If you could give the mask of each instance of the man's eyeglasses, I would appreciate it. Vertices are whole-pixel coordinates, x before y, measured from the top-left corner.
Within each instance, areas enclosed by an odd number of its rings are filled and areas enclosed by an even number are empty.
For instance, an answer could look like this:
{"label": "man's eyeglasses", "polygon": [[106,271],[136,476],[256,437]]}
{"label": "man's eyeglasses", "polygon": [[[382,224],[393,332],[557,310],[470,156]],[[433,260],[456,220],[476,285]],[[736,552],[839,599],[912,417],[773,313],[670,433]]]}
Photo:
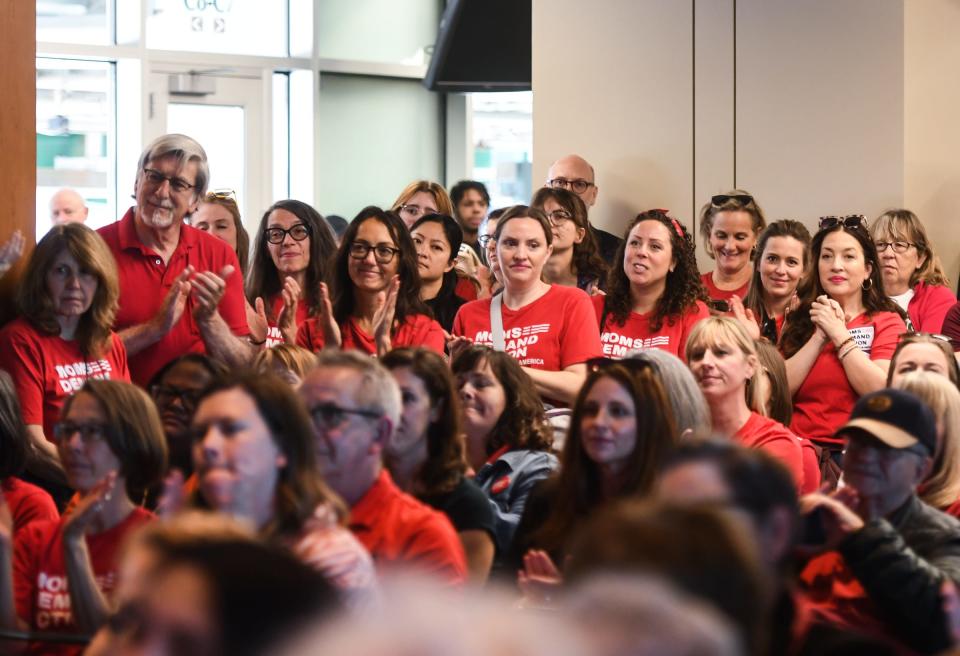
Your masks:
{"label": "man's eyeglasses", "polygon": [[384,264],[392,261],[400,249],[391,247],[385,244],[372,245],[366,242],[358,241],[350,244],[348,252],[351,257],[363,261],[372,250],[377,263]]}
{"label": "man's eyeglasses", "polygon": [[478,242],[480,246],[486,248],[493,241],[494,237],[493,235],[482,235],[478,237]]}
{"label": "man's eyeglasses", "polygon": [[894,253],[901,254],[905,253],[911,247],[917,245],[913,243],[904,241],[896,241],[892,242],[886,241],[876,241],[875,246],[878,253],[881,253],[887,250],[887,248],[892,247]]}
{"label": "man's eyeglasses", "polygon": [[158,405],[170,405],[175,399],[179,399],[182,405],[186,407],[194,407],[199,400],[201,394],[201,390],[179,388],[165,385],[153,385],[150,390]]}
{"label": "man's eyeglasses", "polygon": [[272,244],[281,244],[285,239],[288,234],[296,241],[303,241],[310,235],[310,231],[307,225],[300,223],[286,229],[275,227],[266,229],[265,234],[267,241]]}
{"label": "man's eyeglasses", "polygon": [[553,227],[561,227],[568,221],[572,220],[573,217],[571,213],[563,209],[558,209],[548,213],[547,216],[549,221]]}
{"label": "man's eyeglasses", "polygon": [[841,224],[846,229],[867,229],[866,219],[864,215],[848,215],[843,217],[837,216],[828,216],[820,217],[818,229],[823,230],[831,229]]}
{"label": "man's eyeglasses", "polygon": [[437,214],[439,210],[429,207],[423,207],[413,204],[405,204],[400,207],[401,212],[403,212],[413,217],[418,217],[430,214]]}
{"label": "man's eyeglasses", "polygon": [[320,428],[329,429],[334,429],[341,425],[346,419],[348,415],[355,415],[373,419],[378,419],[383,416],[382,413],[370,410],[348,408],[344,408],[332,403],[323,403],[313,406],[309,411],[311,416],[316,426]]}
{"label": "man's eyeglasses", "polygon": [[753,196],[746,194],[734,194],[730,195],[726,194],[721,194],[712,196],[711,203],[714,207],[720,207],[731,202],[735,202],[740,205],[747,205],[754,202]]}
{"label": "man's eyeglasses", "polygon": [[53,428],[53,437],[58,442],[68,441],[74,434],[79,433],[82,441],[86,445],[102,441],[106,437],[108,426],[102,423],[79,423],[66,420],[55,424]]}
{"label": "man's eyeglasses", "polygon": [[149,168],[144,168],[143,171],[144,176],[149,183],[156,186],[162,185],[165,181],[170,183],[171,189],[178,193],[183,193],[194,188],[194,185],[179,177],[173,176],[166,176],[159,171]]}
{"label": "man's eyeglasses", "polygon": [[594,186],[594,183],[581,179],[575,179],[571,180],[561,177],[551,179],[547,182],[548,186],[555,188],[571,189],[578,194],[584,193],[589,187]]}

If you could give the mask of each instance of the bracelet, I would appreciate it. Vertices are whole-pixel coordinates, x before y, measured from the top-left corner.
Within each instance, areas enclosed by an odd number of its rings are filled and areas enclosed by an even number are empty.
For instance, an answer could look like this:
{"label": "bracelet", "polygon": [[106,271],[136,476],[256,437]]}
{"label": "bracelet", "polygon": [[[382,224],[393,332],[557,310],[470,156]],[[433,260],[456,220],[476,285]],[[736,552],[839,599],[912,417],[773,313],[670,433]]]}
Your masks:
{"label": "bracelet", "polygon": [[838,353],[848,344],[855,341],[853,336],[849,336],[849,337],[836,347],[836,349]]}
{"label": "bracelet", "polygon": [[858,345],[854,343],[849,346],[849,348],[838,354],[838,359],[842,362],[843,359],[852,352],[859,349]]}

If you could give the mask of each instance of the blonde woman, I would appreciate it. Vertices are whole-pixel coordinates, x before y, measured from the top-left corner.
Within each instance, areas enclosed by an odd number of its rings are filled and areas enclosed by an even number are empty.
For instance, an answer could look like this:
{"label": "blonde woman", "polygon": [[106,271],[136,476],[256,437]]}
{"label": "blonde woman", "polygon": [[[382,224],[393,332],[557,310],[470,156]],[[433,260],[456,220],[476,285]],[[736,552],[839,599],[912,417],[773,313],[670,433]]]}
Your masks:
{"label": "blonde woman", "polygon": [[937,448],[929,474],[918,489],[919,498],[929,505],[955,517],[960,517],[960,391],[946,376],[924,371],[915,371],[895,378],[893,386],[912,393],[929,406],[937,419]]}

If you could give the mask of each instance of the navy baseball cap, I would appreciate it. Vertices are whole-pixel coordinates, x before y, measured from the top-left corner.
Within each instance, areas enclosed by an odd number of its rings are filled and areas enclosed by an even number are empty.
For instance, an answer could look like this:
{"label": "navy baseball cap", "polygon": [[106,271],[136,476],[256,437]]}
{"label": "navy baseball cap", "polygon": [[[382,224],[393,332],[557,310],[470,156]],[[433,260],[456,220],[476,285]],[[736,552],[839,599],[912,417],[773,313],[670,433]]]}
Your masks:
{"label": "navy baseball cap", "polygon": [[838,436],[853,429],[862,431],[891,447],[899,449],[905,449],[920,445],[931,457],[937,450],[937,434],[936,421],[932,411],[926,404],[913,394],[902,390],[888,388],[862,396],[856,403],[849,419],[837,432]]}

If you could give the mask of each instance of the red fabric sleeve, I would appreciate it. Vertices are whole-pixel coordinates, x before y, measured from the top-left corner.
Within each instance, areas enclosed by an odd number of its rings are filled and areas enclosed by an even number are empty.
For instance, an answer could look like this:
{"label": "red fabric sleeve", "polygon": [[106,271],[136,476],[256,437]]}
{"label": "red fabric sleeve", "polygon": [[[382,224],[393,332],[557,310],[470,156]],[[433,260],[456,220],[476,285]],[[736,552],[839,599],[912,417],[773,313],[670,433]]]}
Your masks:
{"label": "red fabric sleeve", "polygon": [[594,357],[599,357],[603,355],[597,316],[589,297],[583,292],[573,297],[565,309],[562,328],[558,341],[561,345],[560,362],[561,369],[565,369],[572,365],[582,363]]}
{"label": "red fabric sleeve", "polygon": [[438,322],[424,315],[416,315],[410,322],[414,343],[408,344],[411,346],[420,346],[428,348],[442,355],[444,354],[445,342],[445,337],[443,328]]}
{"label": "red fabric sleeve", "polygon": [[14,544],[13,573],[13,581],[14,597],[17,616],[30,626],[36,594],[36,581],[39,567],[37,557],[40,550],[47,541],[53,537],[57,524],[53,522],[36,522],[17,534]]}
{"label": "red fabric sleeve", "polygon": [[416,564],[422,571],[433,574],[450,583],[463,583],[466,579],[466,559],[461,541],[447,518],[441,515],[435,515],[421,525],[421,529],[417,531],[405,550],[403,560]]}
{"label": "red fabric sleeve", "polygon": [[311,318],[301,324],[298,329],[296,339],[296,345],[306,348],[314,353],[318,352],[323,348],[324,340],[322,333],[317,325],[317,319]]}
{"label": "red fabric sleeve", "polygon": [[49,520],[58,521],[60,516],[53,500],[50,495],[40,488],[12,477],[4,480],[3,493],[12,514],[15,534],[34,521]]}
{"label": "red fabric sleeve", "polygon": [[896,348],[900,335],[906,332],[906,326],[899,314],[892,312],[881,312],[874,316],[875,333],[871,348],[870,356],[871,360],[890,360]]}
{"label": "red fabric sleeve", "polygon": [[21,406],[24,422],[28,425],[43,425],[44,374],[41,354],[35,341],[30,340],[25,332],[21,330],[14,331],[7,329],[0,338],[0,367],[11,375]]}
{"label": "red fabric sleeve", "polygon": [[781,439],[775,439],[762,443],[759,448],[775,458],[788,469],[797,486],[798,491],[803,491],[805,487],[803,460],[802,450],[798,439],[785,437]]}
{"label": "red fabric sleeve", "polygon": [[908,310],[911,320],[915,329],[921,332],[938,333],[942,332],[946,315],[956,302],[956,298],[951,289],[942,285],[925,285],[919,289],[922,289],[923,296],[922,300],[915,295],[913,300],[917,300],[916,308],[911,301]]}

